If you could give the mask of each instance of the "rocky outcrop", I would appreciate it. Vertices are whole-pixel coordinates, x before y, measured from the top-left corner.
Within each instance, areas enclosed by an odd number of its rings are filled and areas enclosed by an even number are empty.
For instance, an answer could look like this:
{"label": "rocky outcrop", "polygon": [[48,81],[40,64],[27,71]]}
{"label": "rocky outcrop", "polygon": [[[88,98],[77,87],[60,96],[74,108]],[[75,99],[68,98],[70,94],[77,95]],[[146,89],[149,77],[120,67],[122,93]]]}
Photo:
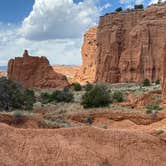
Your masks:
{"label": "rocky outcrop", "polygon": [[45,57],[34,57],[29,55],[27,50],[26,49],[22,57],[17,57],[14,59],[9,60],[8,65],[8,78],[13,79],[21,83],[22,83],[25,88],[56,88],[58,89],[63,88],[68,85],[68,82],[65,76],[61,74],[55,72],[51,66],[50,67],[49,62],[47,58]]}
{"label": "rocky outcrop", "polygon": [[82,48],[82,59],[83,63],[80,69],[76,74],[74,78],[74,80],[82,83],[90,82],[94,82],[95,78],[96,68],[96,62],[97,44],[96,38],[97,32],[97,27],[92,27],[86,32],[84,36],[84,40]]}
{"label": "rocky outcrop", "polygon": [[[118,82],[142,82],[146,77],[152,82],[154,82],[161,77],[162,71],[162,56],[164,53],[164,46],[166,42],[166,5],[162,5],[153,5],[144,10],[134,10],[115,13],[107,14],[105,16],[101,16],[99,24],[97,31],[97,38],[95,41],[94,38],[95,34],[89,35],[88,41],[86,35],[89,33],[86,33],[82,50],[83,62],[82,72],[79,77],[83,76],[88,81],[92,81],[96,82],[99,81],[115,83]],[[85,77],[87,72],[92,75],[93,79]],[[92,61],[91,65],[87,64]],[[90,41],[89,46],[87,43]]]}
{"label": "rocky outcrop", "polygon": [[161,77],[162,56],[164,51],[164,45],[166,42],[166,5],[156,6],[158,5],[149,7],[145,11],[141,10],[137,10],[128,12],[117,13],[111,14],[101,17],[97,34],[98,49],[97,56],[97,60],[96,81],[119,82],[142,82],[147,77],[152,83]]}

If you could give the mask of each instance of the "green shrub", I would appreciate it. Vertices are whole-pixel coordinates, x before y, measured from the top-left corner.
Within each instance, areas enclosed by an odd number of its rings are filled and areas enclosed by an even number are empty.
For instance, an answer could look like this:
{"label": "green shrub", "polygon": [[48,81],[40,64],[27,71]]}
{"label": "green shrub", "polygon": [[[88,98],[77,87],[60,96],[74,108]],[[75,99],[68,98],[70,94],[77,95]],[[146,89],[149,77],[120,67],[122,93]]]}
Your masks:
{"label": "green shrub", "polygon": [[75,91],[81,91],[82,89],[81,85],[78,83],[73,83],[71,86],[73,87]]}
{"label": "green shrub", "polygon": [[44,93],[41,94],[41,101],[44,105],[45,104],[52,102],[68,102],[66,103],[71,102],[74,100],[74,97],[72,93],[68,91],[63,90],[65,91],[56,90],[58,91],[54,91],[52,94]]}
{"label": "green shrub", "polygon": [[150,86],[150,82],[149,79],[145,79],[143,82],[143,86]]}
{"label": "green shrub", "polygon": [[158,80],[160,79],[156,80],[155,84],[157,85],[160,84],[160,80]]}
{"label": "green shrub", "polygon": [[84,108],[102,107],[110,105],[108,104],[111,103],[111,98],[109,93],[104,86],[102,86],[96,85],[93,89],[85,93],[83,96],[81,104],[82,104]]}
{"label": "green shrub", "polygon": [[33,109],[33,105],[36,101],[35,96],[35,94],[33,90],[28,90],[28,89],[24,91],[24,104],[25,110],[32,110]]}
{"label": "green shrub", "polygon": [[49,128],[53,128],[68,127],[72,127],[72,125],[68,122],[62,119],[53,119],[55,120],[48,119],[44,119],[44,120],[40,122],[40,127]]}
{"label": "green shrub", "polygon": [[17,111],[15,112],[14,112],[13,116],[13,120],[14,124],[18,124],[22,122],[23,122],[24,118],[24,115],[21,113],[23,112]]}
{"label": "green shrub", "polygon": [[85,86],[85,90],[88,91],[90,91],[93,87],[93,85],[92,84],[88,82]]}
{"label": "green shrub", "polygon": [[164,133],[164,130],[158,130],[157,132],[156,130],[156,135],[160,135]]}
{"label": "green shrub", "polygon": [[138,4],[140,5],[136,5],[135,4],[134,9],[144,9],[144,8],[143,4]]}
{"label": "green shrub", "polygon": [[73,94],[67,91],[57,91],[59,90],[56,91],[52,93],[50,99],[52,100],[50,101],[63,102],[68,102],[66,103],[71,102],[72,102],[74,98]]}
{"label": "green shrub", "polygon": [[115,91],[112,96],[113,100],[114,100],[118,102],[123,102],[124,101],[124,97],[122,92],[118,91]]}
{"label": "green shrub", "polygon": [[24,109],[24,108],[28,109],[32,109],[33,104],[35,100],[34,92],[30,90],[26,90],[22,88],[21,84],[18,83],[12,80],[3,77],[1,78],[0,79],[0,104],[1,110],[10,111],[14,109]]}
{"label": "green shrub", "polygon": [[50,102],[51,102],[51,95],[46,92],[45,93],[41,93],[41,102],[42,104],[46,104]]}
{"label": "green shrub", "polygon": [[149,114],[147,113],[152,113],[152,110],[156,110],[157,111],[161,110],[161,109],[158,103],[152,103],[154,104],[150,104],[146,106],[146,110],[147,108],[146,113]]}
{"label": "green shrub", "polygon": [[119,7],[114,11],[119,12],[123,11],[122,7]]}
{"label": "green shrub", "polygon": [[12,109],[18,109],[22,108],[23,102],[23,98],[22,89],[21,85],[15,82],[4,77],[0,78],[0,96],[1,106],[3,109],[4,110],[8,111]]}

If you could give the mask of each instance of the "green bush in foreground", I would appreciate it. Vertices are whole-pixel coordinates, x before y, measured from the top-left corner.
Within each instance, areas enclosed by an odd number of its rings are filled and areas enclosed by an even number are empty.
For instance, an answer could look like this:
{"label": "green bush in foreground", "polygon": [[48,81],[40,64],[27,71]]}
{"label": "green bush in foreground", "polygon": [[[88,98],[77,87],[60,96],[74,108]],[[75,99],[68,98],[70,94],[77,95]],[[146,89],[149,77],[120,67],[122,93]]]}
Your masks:
{"label": "green bush in foreground", "polygon": [[82,99],[81,105],[82,104],[84,108],[102,107],[108,106],[111,102],[111,98],[109,93],[104,86],[102,86],[96,85],[93,89],[85,93]]}
{"label": "green bush in foreground", "polygon": [[34,101],[35,103],[35,99],[34,92],[32,91],[23,89],[21,85],[18,83],[12,80],[8,79],[4,77],[3,77],[1,78],[0,79],[0,108],[1,110],[10,111],[14,109],[32,109],[33,105]]}
{"label": "green bush in foreground", "polygon": [[150,82],[149,79],[145,79],[143,82],[143,86],[150,86]]}

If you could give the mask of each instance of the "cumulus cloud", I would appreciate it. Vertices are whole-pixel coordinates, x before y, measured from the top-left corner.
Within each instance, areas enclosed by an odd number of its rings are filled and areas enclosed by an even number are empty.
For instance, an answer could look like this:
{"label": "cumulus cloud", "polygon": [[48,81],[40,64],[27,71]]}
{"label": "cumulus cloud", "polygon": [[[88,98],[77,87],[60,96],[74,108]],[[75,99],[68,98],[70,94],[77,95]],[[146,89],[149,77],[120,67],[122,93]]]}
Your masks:
{"label": "cumulus cloud", "polygon": [[24,50],[24,49],[28,49],[31,55],[44,56],[48,57],[51,64],[68,64],[81,65],[81,49],[83,33],[91,26],[95,25],[100,14],[105,9],[111,7],[111,4],[107,1],[102,6],[99,2],[99,0],[84,0],[75,4],[73,0],[35,0],[32,10],[29,15],[25,18],[20,26],[15,26],[12,24],[3,25],[5,24],[0,23],[0,66],[6,65],[9,59],[17,56],[21,56]]}
{"label": "cumulus cloud", "polygon": [[[0,66],[6,65],[8,60],[13,57],[17,56],[21,56],[24,49],[28,49],[32,55],[47,56],[51,64],[73,64],[77,65],[81,64],[81,53],[82,37],[84,32],[91,26],[95,24],[100,12],[100,8],[95,4],[96,0],[85,0],[78,3],[74,3],[73,0],[35,0],[33,8],[28,17],[23,20],[21,27],[15,27],[11,24],[7,25],[0,23],[0,46],[1,50],[0,55]],[[108,8],[109,6],[108,4],[103,7]]]}
{"label": "cumulus cloud", "polygon": [[[97,6],[96,5],[94,0],[85,0],[82,2],[77,3],[77,4],[72,1],[74,0],[35,0],[34,4],[33,9],[29,15],[23,22],[20,32],[22,35],[24,37],[31,40],[42,40],[64,38],[76,38],[80,37],[87,28],[95,24],[96,23],[96,19],[99,15],[99,10]],[[108,5],[104,7],[108,7]]]}
{"label": "cumulus cloud", "polygon": [[81,63],[81,57],[80,50],[82,42],[82,40],[80,39],[59,39],[40,41],[34,41],[28,40],[20,36],[18,32],[18,31],[17,27],[16,29],[8,29],[4,31],[0,31],[0,50],[1,48],[0,55],[0,66],[6,65],[9,59],[18,56],[22,56],[24,49],[28,49],[30,54],[33,55],[42,56],[46,56],[49,60],[51,64],[59,64],[70,65],[68,64],[80,65]]}

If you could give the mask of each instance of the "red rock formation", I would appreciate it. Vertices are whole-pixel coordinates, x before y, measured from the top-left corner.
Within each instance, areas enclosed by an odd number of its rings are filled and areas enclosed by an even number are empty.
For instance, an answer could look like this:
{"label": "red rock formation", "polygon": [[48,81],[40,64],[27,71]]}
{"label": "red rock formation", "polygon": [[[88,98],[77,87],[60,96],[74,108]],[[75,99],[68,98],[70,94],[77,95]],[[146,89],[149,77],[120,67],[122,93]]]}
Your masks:
{"label": "red rock formation", "polygon": [[145,10],[117,13],[111,14],[101,17],[100,21],[97,35],[98,49],[97,56],[97,60],[96,81],[119,82],[127,82],[125,81],[134,82],[142,82],[146,78],[153,82],[160,78],[161,70],[161,63],[162,56],[164,49],[164,45],[166,41],[166,5],[156,6],[158,5],[149,7]]}
{"label": "red rock formation", "polygon": [[74,81],[77,81],[83,83],[90,82],[94,82],[95,78],[96,66],[96,58],[97,44],[96,37],[97,31],[97,27],[92,27],[86,32],[84,36],[84,40],[82,48],[82,57],[83,63],[80,69],[76,74],[74,78]]}
{"label": "red rock formation", "polygon": [[163,56],[162,61],[163,59],[162,67],[163,65],[162,72],[162,83],[161,81],[162,91],[163,105],[165,108],[166,106],[166,67],[165,69],[166,63],[166,42],[165,45],[165,53],[164,51]]}
{"label": "red rock formation", "polygon": [[24,87],[29,88],[62,88],[68,85],[68,82],[65,76],[61,74],[55,72],[51,66],[50,67],[49,62],[46,57],[33,57],[29,55],[27,50],[26,49],[22,57],[17,57],[14,59],[9,60],[8,65],[8,78],[13,79],[23,84]]}
{"label": "red rock formation", "polygon": [[[115,83],[118,82],[142,82],[146,77],[152,82],[154,82],[161,77],[162,55],[164,51],[164,45],[166,42],[166,5],[153,5],[144,10],[134,10],[123,12],[108,14],[104,16],[100,17],[100,20],[97,32],[97,39],[94,31],[93,35],[89,35],[89,32],[86,33],[82,50],[83,62],[82,69],[80,73],[78,73],[77,77],[82,77],[86,81],[99,81]],[[93,77],[89,77],[90,74]]]}

